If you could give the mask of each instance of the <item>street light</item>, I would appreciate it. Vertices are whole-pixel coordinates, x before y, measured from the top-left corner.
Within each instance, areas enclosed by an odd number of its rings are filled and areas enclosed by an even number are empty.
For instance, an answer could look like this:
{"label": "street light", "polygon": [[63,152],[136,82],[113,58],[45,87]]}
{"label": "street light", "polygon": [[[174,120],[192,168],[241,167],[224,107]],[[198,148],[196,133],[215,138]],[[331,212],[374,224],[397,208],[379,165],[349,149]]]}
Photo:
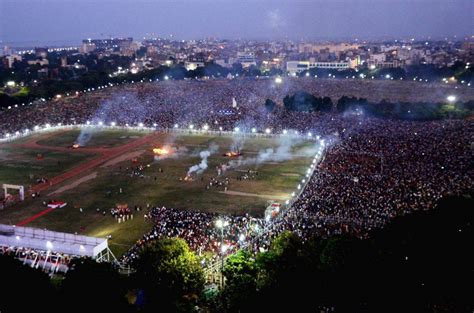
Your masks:
{"label": "street light", "polygon": [[224,245],[223,241],[224,231],[224,227],[228,226],[230,222],[219,219],[215,222],[216,227],[221,230],[221,246],[220,244],[221,250],[221,271],[222,271],[224,264],[224,254],[226,251],[228,247]]}

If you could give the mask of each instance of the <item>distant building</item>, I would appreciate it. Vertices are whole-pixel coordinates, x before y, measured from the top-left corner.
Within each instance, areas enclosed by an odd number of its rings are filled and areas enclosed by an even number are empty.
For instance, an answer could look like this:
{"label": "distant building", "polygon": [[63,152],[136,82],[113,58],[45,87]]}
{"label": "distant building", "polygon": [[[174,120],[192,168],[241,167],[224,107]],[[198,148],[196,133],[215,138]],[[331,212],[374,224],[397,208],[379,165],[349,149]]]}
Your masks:
{"label": "distant building", "polygon": [[48,72],[49,74],[48,68],[42,68],[37,71],[38,77],[39,78],[47,78],[48,76]]}
{"label": "distant building", "polygon": [[315,68],[328,69],[344,70],[350,68],[352,64],[349,62],[320,62],[300,61],[287,61],[287,71],[290,75],[294,75],[302,72],[308,70]]}
{"label": "distant building", "polygon": [[8,46],[4,46],[3,51],[3,55],[6,56],[7,56],[12,54],[12,50],[11,47]]}
{"label": "distant building", "polygon": [[67,67],[67,56],[61,56],[61,67]]}
{"label": "distant building", "polygon": [[236,62],[234,63],[239,63],[241,64],[243,68],[247,68],[253,65],[256,66],[256,60],[254,55],[250,53],[240,52],[238,52],[237,55]]}
{"label": "distant building", "polygon": [[187,71],[194,70],[200,67],[204,67],[205,65],[204,61],[200,60],[195,60],[193,61],[185,61],[184,67],[185,67]]}
{"label": "distant building", "polygon": [[93,44],[95,45],[95,49],[102,50],[107,50],[111,49],[112,50],[116,48],[119,49],[125,49],[129,48],[132,44],[133,43],[133,39],[132,37],[128,37],[126,38],[122,38],[100,39],[86,39],[82,41],[83,45]]}
{"label": "distant building", "polygon": [[405,62],[403,61],[397,60],[381,62],[371,61],[373,60],[368,60],[367,65],[368,67],[373,69],[378,68],[396,68],[401,67],[405,65]]}
{"label": "distant building", "polygon": [[36,59],[34,60],[29,60],[26,62],[30,65],[37,65],[37,64],[41,66],[45,66],[50,64],[49,63],[48,59]]}
{"label": "distant building", "polygon": [[5,57],[7,61],[7,66],[8,68],[12,68],[14,62],[16,61],[21,62],[22,60],[22,56],[14,54],[15,55],[9,55]]}
{"label": "distant building", "polygon": [[148,45],[146,48],[146,53],[147,57],[153,58],[157,56],[158,56],[159,50],[157,46],[152,45]]}
{"label": "distant building", "polygon": [[36,47],[35,50],[35,56],[38,58],[45,58],[43,59],[47,58],[48,54],[48,48]]}
{"label": "distant building", "polygon": [[386,54],[384,53],[380,53],[378,54],[371,54],[369,58],[369,62],[376,63],[382,63],[386,61]]}
{"label": "distant building", "polygon": [[81,46],[80,51],[81,53],[86,54],[92,52],[96,50],[96,45],[94,43],[88,42],[83,42]]}
{"label": "distant building", "polygon": [[298,45],[298,52],[301,53],[319,53],[323,50],[327,50],[329,52],[343,52],[349,50],[355,50],[359,48],[359,45],[355,44],[344,43],[340,43],[334,44],[335,43],[321,44],[306,43],[302,43]]}

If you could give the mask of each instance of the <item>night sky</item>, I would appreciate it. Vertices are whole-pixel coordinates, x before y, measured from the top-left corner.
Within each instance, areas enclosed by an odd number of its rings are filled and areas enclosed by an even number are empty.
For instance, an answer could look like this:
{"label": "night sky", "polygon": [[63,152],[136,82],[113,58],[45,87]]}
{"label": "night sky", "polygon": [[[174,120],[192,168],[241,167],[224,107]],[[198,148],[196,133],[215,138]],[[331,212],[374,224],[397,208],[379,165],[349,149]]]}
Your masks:
{"label": "night sky", "polygon": [[212,36],[231,39],[240,38],[271,39],[289,38],[294,39],[343,39],[350,38],[373,39],[384,37],[419,37],[434,36],[438,38],[456,35],[461,37],[474,34],[474,0],[292,0],[110,0],[0,0],[0,39],[4,43],[13,42],[19,44],[48,44],[77,43],[84,38],[131,36],[138,38],[152,34],[156,36],[165,37],[171,34],[178,39],[197,39]]}

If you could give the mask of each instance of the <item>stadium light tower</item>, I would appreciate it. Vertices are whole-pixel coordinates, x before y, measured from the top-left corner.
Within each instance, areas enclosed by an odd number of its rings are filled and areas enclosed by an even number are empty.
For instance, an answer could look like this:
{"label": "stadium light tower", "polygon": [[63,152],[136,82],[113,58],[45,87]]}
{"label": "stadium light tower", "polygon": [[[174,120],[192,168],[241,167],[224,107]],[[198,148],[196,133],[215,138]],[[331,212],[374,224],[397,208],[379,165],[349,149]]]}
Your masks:
{"label": "stadium light tower", "polygon": [[280,84],[283,82],[283,81],[281,77],[276,77],[275,79],[275,83]]}

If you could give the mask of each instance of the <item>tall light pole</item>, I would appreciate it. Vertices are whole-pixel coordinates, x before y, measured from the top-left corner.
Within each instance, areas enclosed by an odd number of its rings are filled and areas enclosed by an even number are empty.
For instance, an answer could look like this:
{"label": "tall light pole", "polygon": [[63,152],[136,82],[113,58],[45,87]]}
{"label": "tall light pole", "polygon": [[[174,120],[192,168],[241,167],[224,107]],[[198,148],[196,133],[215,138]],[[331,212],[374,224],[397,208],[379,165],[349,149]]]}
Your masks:
{"label": "tall light pole", "polygon": [[216,227],[221,230],[221,243],[220,247],[221,253],[221,272],[222,272],[224,264],[224,253],[226,252],[227,248],[227,246],[225,246],[223,241],[224,233],[224,227],[228,226],[230,222],[219,219],[215,222]]}

